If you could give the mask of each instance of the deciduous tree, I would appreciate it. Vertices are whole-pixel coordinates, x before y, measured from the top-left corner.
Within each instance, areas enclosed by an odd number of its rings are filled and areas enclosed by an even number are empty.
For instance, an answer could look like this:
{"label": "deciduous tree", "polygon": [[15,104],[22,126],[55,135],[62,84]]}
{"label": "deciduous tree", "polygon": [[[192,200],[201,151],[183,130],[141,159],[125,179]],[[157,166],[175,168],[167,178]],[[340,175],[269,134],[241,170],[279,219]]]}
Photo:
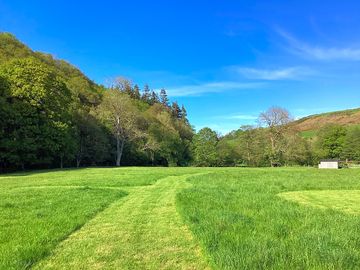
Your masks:
{"label": "deciduous tree", "polygon": [[100,116],[110,129],[116,140],[116,166],[120,166],[125,143],[128,142],[133,141],[143,135],[141,131],[138,126],[138,122],[139,112],[133,105],[129,97],[120,91],[115,89],[111,89],[104,94],[102,103],[99,105],[98,110]]}
{"label": "deciduous tree", "polygon": [[197,166],[216,166],[218,163],[217,145],[218,141],[218,137],[215,131],[214,131],[209,128],[203,128],[194,136],[193,141],[193,148],[194,164]]}
{"label": "deciduous tree", "polygon": [[267,128],[268,137],[270,145],[268,154],[271,166],[275,166],[281,162],[281,156],[285,150],[283,145],[285,134],[290,127],[288,124],[293,120],[290,114],[286,109],[279,107],[271,107],[266,111],[260,114],[258,119],[260,124]]}

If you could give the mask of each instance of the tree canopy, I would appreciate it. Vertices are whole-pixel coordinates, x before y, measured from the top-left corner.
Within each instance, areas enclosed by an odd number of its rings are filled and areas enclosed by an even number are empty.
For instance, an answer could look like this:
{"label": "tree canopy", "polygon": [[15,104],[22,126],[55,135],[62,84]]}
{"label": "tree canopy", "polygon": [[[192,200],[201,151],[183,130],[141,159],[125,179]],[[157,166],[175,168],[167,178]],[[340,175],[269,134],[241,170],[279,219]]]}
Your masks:
{"label": "tree canopy", "polygon": [[65,61],[56,59],[50,55],[32,51],[10,34],[0,32],[0,115],[3,120],[0,125],[0,169],[35,168],[43,168],[69,166],[108,165],[119,164],[130,165],[187,165],[190,159],[190,143],[193,133],[191,126],[178,107],[170,108],[165,88],[161,92],[160,97],[146,85],[142,91],[139,86],[122,77],[117,77],[108,88],[98,85],[89,79],[79,70]]}

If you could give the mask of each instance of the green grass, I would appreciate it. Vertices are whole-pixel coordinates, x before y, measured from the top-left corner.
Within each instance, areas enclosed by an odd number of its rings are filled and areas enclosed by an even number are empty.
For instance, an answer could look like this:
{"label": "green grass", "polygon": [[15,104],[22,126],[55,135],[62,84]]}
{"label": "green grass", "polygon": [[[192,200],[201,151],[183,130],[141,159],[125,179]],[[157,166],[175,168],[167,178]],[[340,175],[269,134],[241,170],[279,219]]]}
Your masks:
{"label": "green grass", "polygon": [[74,234],[64,242],[54,251],[54,255],[41,262],[35,269],[144,269],[206,269],[207,265],[201,255],[200,250],[188,229],[182,221],[176,210],[175,203],[176,192],[189,185],[185,180],[187,175],[179,177],[172,176],[160,179],[154,186],[137,187],[128,189],[130,195],[113,205],[86,225],[83,229]]}
{"label": "green grass", "polygon": [[18,173],[0,176],[0,269],[25,269],[29,268],[42,269],[136,269],[140,268],[161,269],[205,269],[207,265],[195,240],[176,210],[175,199],[177,192],[189,185],[185,180],[188,174],[196,173],[199,169],[157,168],[94,168],[88,169]]}
{"label": "green grass", "polygon": [[345,213],[359,215],[360,213],[360,190],[311,190],[309,191],[303,191],[287,192],[279,194],[279,196],[290,201],[297,202],[303,205],[311,206],[320,208],[325,210],[330,209],[341,211]]}
{"label": "green grass", "polygon": [[310,139],[315,137],[316,136],[318,131],[316,130],[307,130],[309,131],[304,131],[300,132],[300,136],[306,139]]}
{"label": "green grass", "polygon": [[53,171],[43,171],[0,175],[0,269],[230,269],[360,269],[360,183],[358,170],[320,170],[308,168],[279,168],[275,169],[225,168],[93,168],[88,169]]}
{"label": "green grass", "polygon": [[43,257],[47,256],[57,243],[61,241],[74,231],[80,228],[83,224],[97,213],[109,205],[113,201],[125,195],[125,193],[120,191],[85,188],[63,188],[34,187],[30,188],[15,188],[7,190],[1,188],[0,193],[0,264],[0,269],[23,269],[31,266]]}
{"label": "green grass", "polygon": [[230,170],[206,175],[190,179],[194,187],[181,191],[177,198],[182,213],[194,234],[200,241],[203,248],[210,258],[211,265],[215,269],[358,269],[360,265],[360,217],[331,209],[326,210],[315,207],[309,207],[283,199],[277,194],[285,192],[304,190],[355,190],[356,195],[360,187],[359,174],[356,170],[322,171],[315,169],[293,169],[252,169]]}
{"label": "green grass", "polygon": [[[306,139],[312,139],[316,137],[318,133],[319,130],[306,130],[308,131],[303,131],[299,133],[301,137],[305,138]],[[350,125],[351,124],[347,125],[347,127],[350,131],[350,129],[359,128],[360,126],[359,124],[352,124]]]}

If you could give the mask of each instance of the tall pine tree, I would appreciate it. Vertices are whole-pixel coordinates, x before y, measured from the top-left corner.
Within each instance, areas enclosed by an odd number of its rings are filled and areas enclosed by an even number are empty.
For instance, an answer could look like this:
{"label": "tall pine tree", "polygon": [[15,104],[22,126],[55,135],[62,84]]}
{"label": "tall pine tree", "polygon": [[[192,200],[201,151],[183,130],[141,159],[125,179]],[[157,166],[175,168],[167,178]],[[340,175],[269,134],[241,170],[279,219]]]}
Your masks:
{"label": "tall pine tree", "polygon": [[150,102],[151,96],[151,92],[148,84],[145,84],[144,86],[143,93],[141,97],[142,100],[148,103]]}
{"label": "tall pine tree", "polygon": [[179,119],[181,119],[182,115],[181,110],[177,102],[175,101],[176,102],[172,102],[171,110],[172,114],[173,117]]}
{"label": "tall pine tree", "polygon": [[139,100],[141,97],[140,93],[140,89],[138,85],[136,84],[135,84],[133,89],[133,93],[132,98]]}
{"label": "tall pine tree", "polygon": [[151,94],[150,101],[148,102],[151,106],[152,105],[156,103],[159,103],[159,98],[157,94],[155,93],[157,92],[152,91]]}
{"label": "tall pine tree", "polygon": [[166,90],[163,87],[160,91],[160,100],[161,104],[165,106],[165,107],[169,107],[169,100],[167,96]]}
{"label": "tall pine tree", "polygon": [[181,112],[181,119],[186,123],[188,123],[187,114],[187,112],[184,105],[182,105]]}

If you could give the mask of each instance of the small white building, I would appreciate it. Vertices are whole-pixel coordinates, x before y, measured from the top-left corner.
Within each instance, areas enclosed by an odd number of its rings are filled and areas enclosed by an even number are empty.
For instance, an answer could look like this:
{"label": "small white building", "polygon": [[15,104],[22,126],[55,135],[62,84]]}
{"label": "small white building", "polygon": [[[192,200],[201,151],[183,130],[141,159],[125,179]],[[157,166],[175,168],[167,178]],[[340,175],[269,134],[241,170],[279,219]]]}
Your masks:
{"label": "small white building", "polygon": [[321,160],[319,165],[319,169],[339,169],[339,160]]}

